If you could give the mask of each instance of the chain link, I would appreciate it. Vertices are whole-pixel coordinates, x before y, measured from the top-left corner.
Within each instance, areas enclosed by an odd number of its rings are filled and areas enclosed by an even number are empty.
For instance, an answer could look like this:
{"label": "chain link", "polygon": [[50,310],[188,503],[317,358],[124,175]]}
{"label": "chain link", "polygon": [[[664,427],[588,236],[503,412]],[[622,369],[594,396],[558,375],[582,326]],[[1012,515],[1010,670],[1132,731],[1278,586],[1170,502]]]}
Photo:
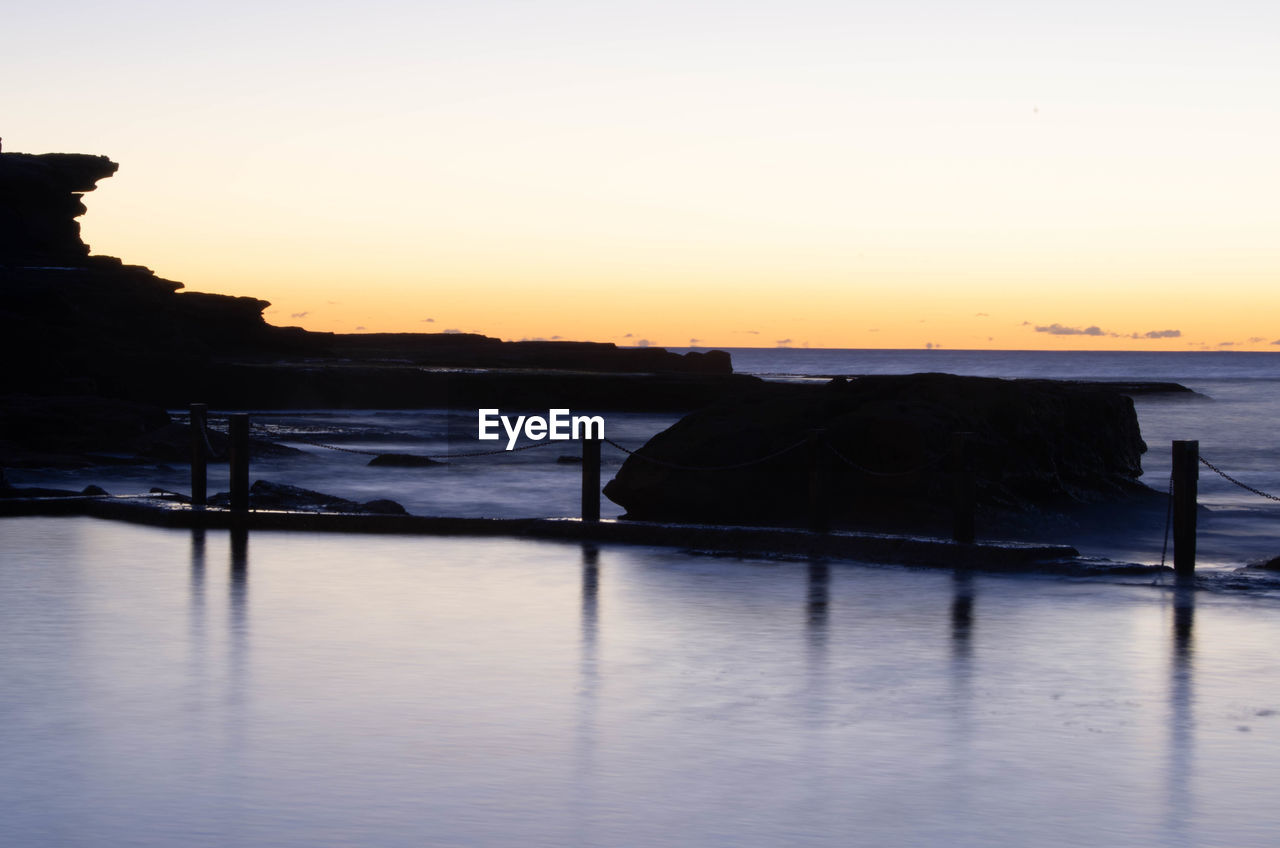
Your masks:
{"label": "chain link", "polygon": [[[306,439],[297,436],[273,434],[260,427],[254,427],[255,432],[260,435],[269,435],[281,441],[301,443],[330,450],[360,455],[373,456],[381,456],[389,452],[345,447]],[[427,455],[423,458],[439,461],[446,461],[450,459],[486,456],[514,453],[541,447],[548,445],[549,441],[530,444],[510,449],[502,448],[493,450],[458,453],[450,453],[442,455]]]}
{"label": "chain link", "polygon": [[1252,493],[1268,499],[1280,502],[1280,497],[1249,486],[1229,475],[1211,463],[1202,456],[1198,457],[1200,462],[1230,482],[1243,489]]}

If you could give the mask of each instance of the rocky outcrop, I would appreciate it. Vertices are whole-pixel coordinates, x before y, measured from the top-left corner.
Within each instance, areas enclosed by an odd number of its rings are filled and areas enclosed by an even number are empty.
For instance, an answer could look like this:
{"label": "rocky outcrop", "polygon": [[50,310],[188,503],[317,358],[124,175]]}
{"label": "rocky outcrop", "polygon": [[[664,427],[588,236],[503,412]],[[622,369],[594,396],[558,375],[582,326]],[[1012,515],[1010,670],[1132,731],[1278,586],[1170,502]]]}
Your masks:
{"label": "rocky outcrop", "polygon": [[87,211],[81,200],[83,193],[94,190],[98,181],[114,174],[119,166],[104,156],[57,153],[38,155],[13,153],[0,155],[0,265],[62,265],[78,263],[89,255],[89,247],[82,242],[77,218]]}
{"label": "rocky outcrop", "polygon": [[[0,393],[93,394],[178,406],[196,399],[229,407],[318,405],[398,408],[449,405],[448,391],[485,395],[491,390],[491,380],[473,391],[466,389],[473,369],[512,372],[508,384],[531,370],[558,374],[550,387],[574,383],[572,394],[588,407],[598,393],[609,409],[621,401],[636,409],[659,397],[630,375],[661,374],[702,382],[712,397],[719,381],[731,377],[730,355],[719,350],[678,354],[658,348],[633,349],[602,343],[556,341],[507,342],[475,334],[335,334],[272,326],[262,318],[268,302],[254,298],[181,291],[182,284],[110,257],[92,256],[80,237],[77,218],[86,211],[80,197],[118,169],[106,156],[0,153],[0,357],[22,366],[0,370]],[[419,378],[424,369],[451,370],[447,381]],[[620,383],[591,379],[601,374],[614,375]],[[535,397],[534,407],[551,404]]]}
{"label": "rocky outcrop", "polygon": [[111,455],[131,453],[136,440],[170,424],[170,417],[165,410],[153,405],[91,396],[58,396],[0,395],[0,465],[17,466],[82,466],[109,459]]}
{"label": "rocky outcrop", "polygon": [[951,448],[954,433],[969,433],[969,464],[975,476],[978,507],[986,513],[1068,510],[1072,505],[1138,497],[1150,490],[1138,483],[1144,446],[1130,397],[1097,385],[920,374],[839,379],[823,386],[767,386],[750,397],[691,413],[629,457],[603,491],[634,519],[752,524],[794,524],[807,520],[811,449],[820,473],[827,475],[831,516],[836,525],[889,530],[937,528],[948,520],[953,488]]}

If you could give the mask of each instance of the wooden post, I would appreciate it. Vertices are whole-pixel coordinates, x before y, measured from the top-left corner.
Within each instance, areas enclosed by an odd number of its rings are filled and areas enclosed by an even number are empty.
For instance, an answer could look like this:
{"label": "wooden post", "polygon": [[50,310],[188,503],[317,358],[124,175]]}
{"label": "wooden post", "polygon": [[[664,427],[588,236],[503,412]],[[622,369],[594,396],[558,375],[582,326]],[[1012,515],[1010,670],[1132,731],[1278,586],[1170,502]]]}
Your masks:
{"label": "wooden post", "polygon": [[1199,444],[1197,440],[1176,441],[1172,441],[1172,465],[1173,497],[1172,512],[1175,574],[1179,576],[1192,576],[1195,569],[1197,522],[1197,490],[1199,459]]}
{"label": "wooden post", "polygon": [[975,483],[970,458],[969,441],[972,434],[965,432],[952,433],[953,522],[953,541],[966,544],[975,542]]}
{"label": "wooden post", "polygon": [[249,473],[249,416],[246,412],[229,415],[230,458],[230,508],[234,511],[246,511],[248,507]]}
{"label": "wooden post", "polygon": [[598,522],[600,519],[601,439],[584,436],[581,441],[582,453],[582,475],[581,514],[583,522]]}
{"label": "wooden post", "polygon": [[827,464],[824,460],[826,431],[822,429],[809,430],[807,437],[808,481],[808,510],[810,531],[826,534],[830,528],[830,512],[828,471]]}
{"label": "wooden post", "polygon": [[207,404],[191,403],[190,409],[191,453],[191,504],[197,506],[204,506],[207,500],[207,463],[208,457],[206,432],[207,422]]}

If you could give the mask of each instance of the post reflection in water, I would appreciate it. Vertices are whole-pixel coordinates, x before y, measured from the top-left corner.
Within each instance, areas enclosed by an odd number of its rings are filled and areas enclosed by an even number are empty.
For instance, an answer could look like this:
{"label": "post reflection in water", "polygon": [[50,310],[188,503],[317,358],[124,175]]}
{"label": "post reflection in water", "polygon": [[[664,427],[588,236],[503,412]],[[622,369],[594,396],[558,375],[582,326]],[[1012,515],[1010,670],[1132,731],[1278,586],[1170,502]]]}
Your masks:
{"label": "post reflection in water", "polygon": [[582,544],[582,553],[581,624],[584,666],[589,659],[594,674],[595,647],[597,635],[598,593],[598,548],[592,544]]}
{"label": "post reflection in water", "polygon": [[806,629],[811,661],[820,661],[825,653],[827,638],[830,585],[830,567],[826,561],[816,557],[809,557],[806,614]]}
{"label": "post reflection in water", "polygon": [[206,548],[206,531],[202,528],[193,528],[191,532],[190,614],[190,626],[193,646],[202,645],[204,619],[206,570],[205,568]]}
{"label": "post reflection in water", "polygon": [[968,673],[972,650],[972,633],[974,624],[973,577],[971,572],[958,568],[953,575],[953,595],[950,614],[952,646],[953,668],[958,672]]}
{"label": "post reflection in water", "polygon": [[980,738],[980,731],[975,729],[973,691],[974,666],[973,659],[973,635],[975,627],[974,577],[971,571],[958,567],[952,574],[952,595],[949,612],[948,631],[951,655],[950,659],[951,703],[953,722],[949,746],[951,768],[958,778],[953,782],[954,802],[958,808],[968,808],[975,802],[972,793],[975,782],[971,779],[974,763],[980,758],[974,749],[974,740]]}
{"label": "post reflection in water", "polygon": [[242,527],[230,530],[230,574],[229,591],[231,632],[234,639],[243,635],[247,625],[246,612],[248,585],[248,531]]}
{"label": "post reflection in water", "polygon": [[249,536],[246,528],[233,528],[230,533],[229,603],[228,608],[228,702],[233,706],[242,707],[248,691],[248,679],[249,631],[247,605],[248,595],[248,550]]}
{"label": "post reflection in water", "polygon": [[1171,834],[1186,835],[1189,824],[1194,818],[1191,772],[1194,767],[1194,720],[1192,708],[1192,685],[1194,650],[1193,633],[1195,606],[1195,577],[1179,577],[1173,590],[1170,698],[1169,785],[1169,821]]}
{"label": "post reflection in water", "polygon": [[[576,737],[578,785],[583,788],[580,810],[589,809],[593,798],[596,739],[596,718],[598,687],[597,649],[598,628],[599,550],[594,544],[584,543],[582,547],[580,632],[581,642],[578,718],[576,724]],[[579,842],[588,843],[588,823],[579,820]]]}

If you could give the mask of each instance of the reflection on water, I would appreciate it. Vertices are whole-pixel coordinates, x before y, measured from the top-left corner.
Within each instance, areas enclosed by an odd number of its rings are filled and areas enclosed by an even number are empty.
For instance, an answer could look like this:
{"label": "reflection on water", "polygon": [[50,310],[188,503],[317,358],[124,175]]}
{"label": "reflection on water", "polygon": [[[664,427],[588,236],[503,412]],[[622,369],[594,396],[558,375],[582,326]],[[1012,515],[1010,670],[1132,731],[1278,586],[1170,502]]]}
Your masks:
{"label": "reflection on water", "polygon": [[242,644],[247,635],[247,617],[246,613],[248,590],[248,553],[249,535],[247,530],[239,528],[230,531],[230,569],[229,592],[230,630],[236,643]]}
{"label": "reflection on water", "polygon": [[198,528],[191,531],[190,617],[191,627],[189,639],[193,647],[198,649],[203,643],[205,599],[205,582],[206,530]]}
{"label": "reflection on water", "polygon": [[1170,696],[1168,779],[1168,810],[1171,840],[1175,844],[1186,844],[1187,823],[1195,816],[1195,799],[1191,788],[1195,765],[1195,742],[1193,709],[1193,631],[1195,611],[1195,578],[1179,577],[1172,592],[1172,631]]}
{"label": "reflection on water", "polygon": [[815,558],[810,560],[808,568],[808,582],[807,601],[805,611],[806,631],[812,654],[820,655],[825,645],[829,601],[830,565],[824,560]]}
{"label": "reflection on water", "polygon": [[835,561],[761,562],[691,556],[673,551],[491,540],[163,531],[75,519],[6,519],[0,542],[0,745],[6,845],[51,845],[793,845],[1265,845],[1280,821],[1270,798],[1280,754],[1280,679],[1272,672],[1280,622],[1270,601],[1197,594],[1194,589],[857,566]]}
{"label": "reflection on water", "polygon": [[957,662],[970,659],[973,624],[973,574],[965,570],[957,570],[953,575],[953,596],[951,606],[951,628],[953,655]]}

